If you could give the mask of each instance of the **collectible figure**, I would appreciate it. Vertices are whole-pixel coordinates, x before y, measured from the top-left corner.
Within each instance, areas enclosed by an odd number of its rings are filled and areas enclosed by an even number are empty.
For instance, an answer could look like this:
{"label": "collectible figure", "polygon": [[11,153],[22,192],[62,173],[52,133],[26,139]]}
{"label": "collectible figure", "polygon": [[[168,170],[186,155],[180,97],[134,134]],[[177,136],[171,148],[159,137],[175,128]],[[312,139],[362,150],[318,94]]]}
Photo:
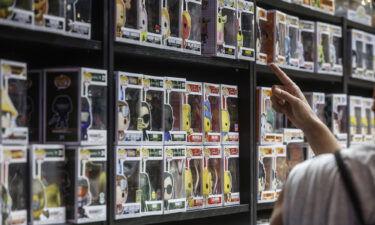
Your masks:
{"label": "collectible figure", "polygon": [[163,183],[164,207],[164,214],[182,212],[186,211],[186,201],[185,178],[186,154],[186,146],[164,146],[164,179]]}
{"label": "collectible figure", "polygon": [[342,36],[342,28],[338,26],[330,25],[330,42],[329,53],[330,57],[329,60],[331,65],[331,69],[330,73],[333,74],[341,76],[343,75],[343,64],[342,59],[343,55]]}
{"label": "collectible figure", "polygon": [[303,49],[301,41],[299,37],[299,21],[298,17],[290,16],[291,15],[286,15],[286,26],[285,49],[286,63],[288,68],[294,69],[298,69],[299,67],[299,63],[300,59],[303,55]]}
{"label": "collectible figure", "polygon": [[222,186],[223,188],[222,174],[222,150],[221,146],[204,146],[204,156],[203,179],[203,194],[205,202],[205,207],[217,207],[223,205],[223,193]]}
{"label": "collectible figure", "polygon": [[91,38],[91,24],[92,0],[66,0],[66,32],[68,35],[89,39]]}
{"label": "collectible figure", "polygon": [[238,10],[238,23],[237,46],[237,58],[242,59],[254,61],[255,57],[255,50],[254,31],[255,27],[254,26],[254,7],[253,3],[248,0],[237,0]]}
{"label": "collectible figure", "polygon": [[372,1],[352,0],[336,0],[336,15],[339,16],[343,16],[350,20],[367,25],[371,26],[372,24]]}
{"label": "collectible figure", "polygon": [[29,143],[43,143],[43,131],[42,127],[43,115],[42,115],[44,103],[42,99],[43,89],[43,70],[35,70],[33,71],[28,71],[26,87],[27,89],[27,102],[26,100],[27,108],[27,119],[28,135]]}
{"label": "collectible figure", "polygon": [[141,159],[141,146],[117,146],[116,149],[116,161],[115,194],[115,202],[116,200],[115,215],[116,219],[130,218],[135,217],[141,216],[141,198],[142,192],[140,188],[140,181]]}
{"label": "collectible figure", "polygon": [[[33,6],[34,12],[34,20],[35,28],[43,30],[50,32],[60,33],[64,33],[65,31],[66,4],[65,0],[34,0]],[[81,1],[83,0],[78,0]]]}
{"label": "collectible figure", "polygon": [[239,128],[238,105],[238,87],[229,85],[221,85],[221,139],[223,144],[233,144],[239,143]]}
{"label": "collectible figure", "polygon": [[326,107],[325,99],[325,95],[324,93],[314,92],[308,92],[310,93],[305,93],[305,96],[312,109],[316,114],[321,121],[325,124],[327,124],[326,117],[325,109]]}
{"label": "collectible figure", "polygon": [[138,123],[139,128],[143,131],[143,136],[144,144],[158,144],[162,145],[164,140],[163,114],[164,112],[164,86],[164,78],[160,77],[146,76],[146,74],[143,78],[143,91],[140,116]]}
{"label": "collectible figure", "polygon": [[260,145],[279,144],[283,144],[283,135],[279,130],[284,127],[279,125],[284,123],[284,120],[282,114],[278,113],[272,109],[272,104],[271,100],[272,92],[271,88],[259,87],[257,89],[257,103],[258,107],[257,112],[257,140]]}
{"label": "collectible figure", "polygon": [[186,145],[187,137],[187,132],[184,128],[186,125],[185,121],[186,115],[184,115],[184,106],[183,101],[186,91],[186,79],[166,77],[165,80],[165,86],[166,90],[164,102],[164,144],[179,144]]}
{"label": "collectible figure", "polygon": [[257,12],[256,17],[256,36],[257,38],[256,43],[257,59],[256,59],[258,64],[267,64],[268,60],[268,54],[267,56],[269,46],[267,46],[270,36],[270,32],[269,28],[267,10],[263,9],[259,7],[256,7]]}
{"label": "collectible figure", "polygon": [[330,128],[332,132],[341,144],[345,146],[345,148],[347,143],[348,137],[347,116],[347,98],[346,94],[331,94],[326,96],[326,119],[328,127]]}
{"label": "collectible figure", "polygon": [[107,195],[107,165],[107,146],[89,146],[87,147],[71,147],[65,151],[68,159],[69,182],[70,184],[66,200],[68,221],[74,223],[84,223],[100,221],[106,221]]}
{"label": "collectible figure", "polygon": [[1,85],[1,108],[2,116],[1,120],[2,132],[2,144],[27,144],[28,142],[27,113],[28,115],[27,106],[27,90],[26,86],[27,82],[27,72],[26,63],[17,62],[5,60],[0,60],[0,76],[2,80]]}
{"label": "collectible figure", "polygon": [[281,67],[286,67],[286,14],[276,10],[272,10],[267,13],[269,27],[269,38],[267,43],[268,47],[268,53],[267,51],[268,59],[268,63],[274,63]]}
{"label": "collectible figure", "polygon": [[[144,26],[137,20],[140,19],[140,12],[137,11],[145,8],[140,7],[142,2],[142,0],[116,0],[116,41],[122,41],[132,43],[139,44],[141,36],[141,27],[145,31],[147,30],[145,26],[147,22],[147,18],[143,17]],[[142,15],[146,15],[144,10]]]}
{"label": "collectible figure", "polygon": [[33,224],[61,224],[66,222],[66,213],[65,202],[66,192],[71,184],[68,181],[68,173],[66,169],[65,149],[63,145],[30,145],[30,157],[31,189],[31,194],[30,199],[32,207],[29,216]]}
{"label": "collectible figure", "polygon": [[236,57],[237,35],[238,26],[237,21],[237,10],[235,0],[230,0],[226,1],[220,0],[202,0],[202,15],[203,19],[202,24],[202,52],[204,55],[225,57],[234,59]]}
{"label": "collectible figure", "polygon": [[357,96],[349,96],[350,105],[349,103],[350,111],[350,143],[353,144],[359,144],[363,142],[363,135],[362,130],[363,132],[362,123],[363,107],[362,98]]}
{"label": "collectible figure", "polygon": [[329,29],[330,25],[325,23],[317,22],[316,25],[316,32],[317,36],[316,47],[316,55],[315,53],[316,59],[316,72],[319,73],[330,73],[331,69],[330,58],[330,38],[331,34]]}
{"label": "collectible figure", "polygon": [[283,128],[284,138],[284,143],[288,144],[289,143],[303,142],[304,140],[304,134],[302,130],[298,129],[285,128],[284,130]]}
{"label": "collectible figure", "polygon": [[271,202],[276,200],[276,192],[275,178],[274,147],[272,146],[258,146],[258,154],[259,158],[258,165],[258,203]]}
{"label": "collectible figure", "polygon": [[117,72],[117,111],[117,144],[141,144],[143,139],[143,134],[141,125],[140,120],[141,122],[142,97],[143,87],[143,77],[141,74],[137,74],[125,72]]}
{"label": "collectible figure", "polygon": [[182,50],[182,32],[181,34],[182,28],[182,0],[161,0],[162,4],[161,9],[161,28],[163,44],[164,47],[174,50]]}
{"label": "collectible figure", "polygon": [[28,192],[29,188],[27,186],[28,173],[27,162],[27,150],[26,146],[3,146],[1,150],[1,194],[1,224],[6,225],[26,225],[28,221],[27,220],[27,204]]}
{"label": "collectible figure", "polygon": [[186,157],[185,180],[185,189],[186,193],[187,209],[190,210],[195,209],[199,209],[203,208],[204,204],[203,193],[203,168],[204,162],[203,147],[199,146],[188,146],[186,152]]}
{"label": "collectible figure", "polygon": [[365,40],[364,47],[364,77],[365,79],[370,81],[374,80],[375,75],[374,70],[375,50],[374,46],[375,42],[375,36],[371,34],[367,33],[364,33],[364,42]]}
{"label": "collectible figure", "polygon": [[274,147],[275,161],[275,176],[274,174],[276,193],[276,198],[278,198],[286,181],[290,171],[289,168],[288,163],[286,150],[286,146],[282,145],[280,146],[276,146]]}
{"label": "collectible figure", "polygon": [[162,29],[161,22],[162,24],[161,7],[161,0],[138,0],[138,28],[140,31],[140,40],[142,44],[154,46],[160,46],[162,43]]}
{"label": "collectible figure", "polygon": [[218,144],[221,142],[220,125],[220,85],[216,84],[204,83],[204,98],[203,107],[204,121],[203,125],[204,129],[204,144]]}
{"label": "collectible figure", "polygon": [[140,177],[141,201],[142,215],[161,215],[163,212],[163,192],[165,189],[163,179],[163,146],[143,146],[141,155],[142,157]]}
{"label": "collectible figure", "polygon": [[182,108],[182,127],[185,132],[187,132],[187,145],[198,145],[202,144],[203,140],[203,111],[202,107],[203,105],[203,92],[202,83],[194,82],[186,82],[186,87],[187,91],[184,96]]}
{"label": "collectible figure", "polygon": [[299,62],[300,69],[306,71],[310,72],[314,72],[315,68],[315,41],[316,37],[315,30],[315,22],[312,21],[300,20],[300,40],[300,44],[302,49],[301,54],[299,54],[300,59]]}
{"label": "collectible figure", "polygon": [[375,141],[375,136],[372,134],[375,134],[375,116],[373,110],[372,112],[373,100],[372,98],[362,98],[363,107],[362,108],[362,120],[361,118],[362,124],[362,134],[364,134],[364,142],[368,144],[374,143]]}
{"label": "collectible figure", "polygon": [[224,193],[224,205],[230,205],[239,204],[240,202],[240,193],[239,172],[239,146],[237,145],[232,146],[226,145],[223,146],[224,156],[223,164],[224,172],[223,177],[224,189],[223,187]]}
{"label": "collectible figure", "polygon": [[365,45],[364,41],[365,41],[363,32],[358,30],[352,29],[349,36],[351,41],[350,40],[351,46],[351,53],[352,57],[351,64],[351,76],[355,78],[362,79],[364,79],[364,72],[365,66],[363,60],[363,56]]}
{"label": "collectible figure", "polygon": [[183,0],[182,22],[181,27],[182,47],[185,52],[191,53],[199,55],[201,54],[201,34],[202,12],[202,0]]}
{"label": "collectible figure", "polygon": [[30,29],[33,28],[34,22],[33,4],[33,0],[2,0],[0,3],[0,24],[10,25],[13,26],[17,26]]}

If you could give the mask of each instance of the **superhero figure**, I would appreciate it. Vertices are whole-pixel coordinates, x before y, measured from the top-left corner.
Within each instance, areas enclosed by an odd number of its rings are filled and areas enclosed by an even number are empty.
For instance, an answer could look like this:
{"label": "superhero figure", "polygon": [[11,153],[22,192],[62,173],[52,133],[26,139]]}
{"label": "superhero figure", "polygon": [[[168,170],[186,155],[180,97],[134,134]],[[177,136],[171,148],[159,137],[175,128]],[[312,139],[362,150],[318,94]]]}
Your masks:
{"label": "superhero figure", "polygon": [[55,128],[67,128],[68,126],[69,119],[69,115],[72,111],[72,103],[70,97],[66,95],[60,95],[55,98],[52,104],[53,117],[49,120],[48,125],[55,125]]}

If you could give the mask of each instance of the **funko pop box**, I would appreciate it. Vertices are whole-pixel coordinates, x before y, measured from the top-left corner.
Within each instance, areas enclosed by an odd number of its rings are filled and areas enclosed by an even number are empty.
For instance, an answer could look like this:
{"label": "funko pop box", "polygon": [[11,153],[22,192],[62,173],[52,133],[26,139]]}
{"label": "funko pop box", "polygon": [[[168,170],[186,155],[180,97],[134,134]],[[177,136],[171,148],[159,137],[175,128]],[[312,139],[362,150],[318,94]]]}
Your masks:
{"label": "funko pop box", "polygon": [[372,3],[371,1],[351,0],[335,0],[336,4],[336,15],[339,16],[343,16],[352,21],[358,22],[366,25],[371,26],[372,24]]}
{"label": "funko pop box", "polygon": [[270,32],[269,28],[267,10],[264,9],[259,7],[256,7],[257,12],[256,15],[256,38],[257,36],[256,45],[256,62],[259,64],[267,64],[268,60],[268,46],[267,45],[269,41],[270,36]]}
{"label": "funko pop box", "polygon": [[331,95],[326,95],[326,119],[328,127],[330,128],[332,132],[338,140],[338,141],[344,145],[346,145],[348,138],[348,131],[347,122],[348,114],[347,95],[345,94],[329,94]]}
{"label": "funko pop box", "polygon": [[374,69],[375,51],[375,36],[371,34],[367,33],[364,33],[364,60],[364,70],[365,68],[364,74],[364,78],[367,80],[373,81],[375,77]]}
{"label": "funko pop box", "polygon": [[200,55],[201,53],[201,34],[202,12],[202,0],[183,0],[182,22],[181,29],[182,47],[184,52]]}
{"label": "funko pop box", "polygon": [[254,23],[254,4],[248,0],[237,0],[238,18],[237,17],[238,22],[238,26],[237,43],[237,58],[240,59],[249,60],[254,61],[255,57],[255,51],[254,28],[255,30]]}
{"label": "funko pop box", "polygon": [[106,203],[107,196],[107,146],[87,146],[85,147],[67,147],[66,151],[68,174],[69,172],[69,181],[70,185],[68,190],[66,199],[67,211],[67,218],[69,222],[78,223],[83,223],[99,221],[104,221],[108,218],[106,216],[107,202]]}
{"label": "funko pop box", "polygon": [[362,98],[357,96],[349,96],[349,103],[350,123],[350,142],[351,144],[355,144],[362,143],[363,141],[363,135],[362,130],[363,132],[362,121],[363,109]]}
{"label": "funko pop box", "polygon": [[15,26],[32,29],[34,24],[34,23],[33,0],[12,0],[8,1],[2,1],[0,7],[0,24]]}
{"label": "funko pop box", "polygon": [[287,151],[286,146],[282,145],[278,146],[274,146],[274,155],[275,156],[274,160],[275,164],[275,168],[274,173],[275,171],[274,178],[275,192],[275,196],[276,200],[278,198],[287,179],[290,169],[288,166],[288,164]]}
{"label": "funko pop box", "polygon": [[1,107],[2,117],[1,121],[2,131],[2,144],[28,144],[27,111],[27,90],[26,86],[27,82],[27,68],[26,63],[4,60],[0,60],[1,93]]}
{"label": "funko pop box", "polygon": [[222,144],[239,144],[239,123],[238,100],[238,87],[231,85],[220,85],[221,91],[221,136]]}
{"label": "funko pop box", "polygon": [[276,200],[276,188],[274,184],[275,174],[275,157],[274,150],[275,146],[258,146],[258,159],[259,157],[258,166],[258,203],[272,202]]}
{"label": "funko pop box", "polygon": [[204,120],[203,126],[204,128],[204,144],[221,144],[221,140],[220,108],[220,96],[220,85],[218,84],[204,83],[204,92],[203,90],[204,98],[203,108]]}
{"label": "funko pop box", "polygon": [[267,15],[269,27],[269,38],[267,43],[267,47],[268,63],[274,63],[281,67],[286,67],[286,30],[286,14],[276,10],[268,11]]}
{"label": "funko pop box", "polygon": [[299,61],[300,57],[303,53],[303,48],[302,48],[299,36],[299,18],[294,16],[286,15],[286,31],[285,44],[285,48],[286,64],[288,68],[294,69],[298,69],[299,67]]}
{"label": "funko pop box", "polygon": [[240,203],[240,197],[239,164],[239,145],[223,145],[223,156],[224,154],[223,163],[223,167],[224,171],[223,176],[224,176],[223,181],[224,205],[232,205]]}
{"label": "funko pop box", "polygon": [[329,73],[331,72],[330,53],[330,40],[331,34],[330,29],[330,25],[325,23],[317,22],[316,25],[316,55],[315,53],[316,61],[315,59],[316,65],[316,72],[319,73]]}
{"label": "funko pop box", "polygon": [[28,131],[29,143],[43,143],[43,123],[42,125],[43,119],[43,105],[44,103],[42,98],[43,96],[43,70],[28,70],[28,76],[26,85],[27,91],[27,123]]}
{"label": "funko pop box", "polygon": [[203,190],[203,171],[204,161],[203,146],[187,146],[186,153],[186,157],[185,180],[185,186],[187,206],[187,210],[200,209],[204,207]]}
{"label": "funko pop box", "polygon": [[330,56],[329,60],[331,64],[331,68],[330,73],[336,75],[342,76],[343,74],[343,59],[342,32],[342,28],[338,26],[332,25],[330,25],[330,47],[329,52]]}
{"label": "funko pop box", "polygon": [[314,72],[315,68],[315,38],[315,22],[312,21],[300,20],[299,25],[300,23],[300,43],[302,46],[302,54],[300,54],[299,68],[302,70],[310,72]]}
{"label": "funko pop box", "polygon": [[63,145],[38,145],[29,146],[30,172],[31,193],[30,200],[32,207],[29,212],[29,218],[32,224],[61,224],[66,222],[66,192],[69,188],[68,175],[66,167],[65,149]]}
{"label": "funko pop box", "polygon": [[87,68],[57,68],[55,69],[46,69],[44,72],[44,94],[46,101],[44,107],[44,113],[45,117],[44,126],[45,143],[63,143],[71,145],[101,145],[106,144],[107,140],[107,71]]}
{"label": "funko pop box", "polygon": [[116,201],[115,214],[115,218],[119,219],[137,217],[141,216],[141,200],[142,192],[140,186],[141,157],[141,146],[116,146],[116,161],[115,194]]}
{"label": "funko pop box", "polygon": [[91,24],[92,2],[93,0],[66,0],[66,34],[72,36],[81,38],[90,39],[91,37]]}
{"label": "funko pop box", "polygon": [[222,206],[224,201],[223,185],[223,165],[222,161],[223,161],[222,147],[219,145],[217,146],[204,146],[204,156],[203,179],[203,194],[205,202],[205,207],[209,208],[210,207],[215,207]]}
{"label": "funko pop box", "polygon": [[375,140],[375,115],[373,111],[372,112],[373,100],[372,98],[362,98],[363,107],[362,112],[362,132],[364,135],[364,142],[367,143],[373,143]]}
{"label": "funko pop box", "polygon": [[349,31],[349,40],[351,52],[352,59],[351,62],[351,76],[355,78],[362,79],[364,79],[364,72],[365,68],[364,63],[363,54],[365,47],[365,43],[364,34],[363,32],[358,30],[353,29]]}
{"label": "funko pop box", "polygon": [[308,93],[304,93],[307,101],[312,109],[316,114],[321,121],[325,124],[327,124],[325,111],[326,105],[325,97],[325,93],[315,92],[306,92]]}
{"label": "funko pop box", "polygon": [[161,0],[161,21],[162,43],[164,48],[175,50],[182,50],[183,41],[182,40],[182,12],[183,0]]}
{"label": "funko pop box", "polygon": [[65,33],[66,8],[66,0],[34,0],[33,4],[34,16],[34,22],[35,28],[44,31],[52,32],[57,33]]}
{"label": "funko pop box", "polygon": [[201,145],[203,142],[203,112],[202,108],[203,104],[203,84],[199,82],[186,82],[186,86],[187,92],[186,90],[185,94],[182,107],[182,118],[183,130],[187,132],[187,145]]}

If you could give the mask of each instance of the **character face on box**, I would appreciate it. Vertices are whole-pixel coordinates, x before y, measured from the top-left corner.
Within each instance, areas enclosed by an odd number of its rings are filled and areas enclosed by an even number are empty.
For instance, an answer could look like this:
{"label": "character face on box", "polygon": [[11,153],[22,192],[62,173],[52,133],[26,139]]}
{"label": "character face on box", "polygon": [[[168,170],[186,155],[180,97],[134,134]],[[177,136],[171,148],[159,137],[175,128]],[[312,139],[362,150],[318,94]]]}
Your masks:
{"label": "character face on box", "polygon": [[204,102],[204,124],[205,132],[207,133],[212,131],[212,120],[211,105],[209,101],[208,100]]}

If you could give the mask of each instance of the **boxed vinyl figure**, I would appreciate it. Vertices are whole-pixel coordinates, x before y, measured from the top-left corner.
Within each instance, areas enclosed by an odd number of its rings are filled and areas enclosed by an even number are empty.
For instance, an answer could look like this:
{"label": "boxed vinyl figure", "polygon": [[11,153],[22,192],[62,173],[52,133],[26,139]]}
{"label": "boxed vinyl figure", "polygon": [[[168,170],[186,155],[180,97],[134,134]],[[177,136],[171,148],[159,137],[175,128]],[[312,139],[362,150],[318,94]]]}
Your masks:
{"label": "boxed vinyl figure", "polygon": [[32,28],[34,21],[33,4],[33,0],[3,0],[0,4],[0,24],[10,25],[13,26],[20,26],[26,28]]}
{"label": "boxed vinyl figure", "polygon": [[224,205],[230,205],[239,204],[240,202],[240,193],[239,172],[239,146],[237,145],[223,145],[224,156],[223,163],[224,172],[223,176],[224,176],[223,180],[224,186]]}
{"label": "boxed vinyl figure", "polygon": [[314,92],[308,92],[310,93],[305,93],[305,96],[308,102],[312,109],[316,114],[321,121],[325,124],[327,124],[325,110],[326,105],[325,100],[325,95],[324,93]]}
{"label": "boxed vinyl figure", "polygon": [[187,133],[184,128],[185,124],[184,125],[183,110],[183,102],[184,96],[186,92],[186,79],[166,77],[165,80],[165,87],[166,91],[164,101],[164,144],[186,144],[187,138]]}
{"label": "boxed vinyl figure", "polygon": [[239,128],[238,105],[238,87],[229,85],[221,85],[221,138],[223,144],[235,144],[239,142]]}
{"label": "boxed vinyl figure", "polygon": [[138,122],[138,126],[142,129],[143,135],[144,144],[163,144],[164,136],[164,129],[163,125],[164,123],[163,119],[164,105],[164,78],[160,77],[148,76],[145,75],[143,78],[143,93],[141,107],[141,113],[140,118]]}
{"label": "boxed vinyl figure", "polygon": [[204,163],[203,146],[188,146],[186,150],[186,158],[185,181],[185,189],[186,193],[187,209],[198,209],[203,208],[204,204],[203,193],[203,169]]}
{"label": "boxed vinyl figure", "polygon": [[103,70],[84,68],[58,68],[56,69],[49,69],[45,70],[44,94],[46,101],[44,108],[45,115],[44,130],[46,143],[62,143],[76,145],[99,145],[106,144],[107,140],[107,71]]}
{"label": "boxed vinyl figure", "polygon": [[196,82],[186,82],[186,87],[187,91],[185,94],[182,107],[182,118],[183,130],[187,132],[187,144],[189,145],[193,144],[194,145],[198,145],[202,144],[203,140],[203,117],[202,113],[203,113],[202,107],[203,103],[203,87],[202,83]]}
{"label": "boxed vinyl figure", "polygon": [[140,177],[141,201],[142,215],[159,215],[163,213],[163,193],[164,189],[163,178],[163,146],[143,146],[141,155],[142,157]]}
{"label": "boxed vinyl figure", "polygon": [[137,74],[125,72],[117,72],[116,78],[117,84],[117,111],[117,137],[116,139],[118,144],[141,144],[143,139],[142,127],[140,121],[143,120],[142,115],[142,103],[143,81],[143,77],[141,74]]}
{"label": "boxed vinyl figure", "polygon": [[275,161],[274,152],[274,146],[258,146],[258,154],[259,158],[258,165],[258,203],[271,202],[276,200],[276,195],[275,188],[276,190],[274,179],[275,181],[275,166],[274,159]]}
{"label": "boxed vinyl figure", "polygon": [[363,142],[362,125],[363,106],[362,102],[362,98],[357,96],[349,96],[350,105],[350,132],[351,136],[350,141],[351,144],[356,144],[361,143]]}
{"label": "boxed vinyl figure", "polygon": [[0,186],[1,190],[1,202],[2,200],[1,209],[1,221],[3,225],[27,225],[27,206],[28,190],[27,181],[28,177],[27,158],[27,150],[26,146],[3,146],[1,150],[1,182]]}
{"label": "boxed vinyl figure", "polygon": [[298,17],[287,15],[286,16],[286,28],[285,47],[286,63],[288,68],[294,69],[298,69],[299,67],[299,63],[300,55],[303,55],[303,49],[300,41],[299,34],[299,21]]}
{"label": "boxed vinyl figure", "polygon": [[330,25],[330,48],[329,50],[330,58],[329,60],[331,64],[331,69],[330,73],[342,76],[343,74],[343,62],[342,57],[343,59],[342,32],[342,28],[338,26]]}
{"label": "boxed vinyl figure", "polygon": [[286,67],[286,25],[286,14],[276,10],[268,11],[267,18],[268,16],[269,30],[268,49],[267,56],[268,54],[268,63],[274,63],[281,67]]}
{"label": "boxed vinyl figure", "polygon": [[43,105],[44,103],[42,99],[43,89],[43,70],[38,70],[30,71],[29,69],[26,87],[27,89],[27,122],[29,138],[29,143],[43,143],[43,131],[42,127],[43,115]]}
{"label": "boxed vinyl figure", "polygon": [[348,138],[347,115],[348,117],[347,106],[347,95],[345,94],[331,94],[326,96],[326,119],[328,127],[330,128],[332,132],[338,140],[340,142],[344,144],[346,144]]}
{"label": "boxed vinyl figure", "polygon": [[336,0],[336,15],[340,16],[344,16],[350,20],[371,26],[372,22],[372,1],[352,0]]}
{"label": "boxed vinyl figure", "polygon": [[222,187],[223,189],[222,172],[222,150],[221,146],[204,146],[204,155],[203,180],[203,194],[205,202],[205,207],[215,207],[223,205],[223,192]]}
{"label": "boxed vinyl figure", "polygon": [[161,30],[162,34],[163,46],[166,48],[180,50],[182,49],[182,36],[181,32],[182,24],[182,0],[161,0],[162,4],[161,9]]}
{"label": "boxed vinyl figure", "polygon": [[92,0],[66,0],[66,33],[71,36],[80,37],[88,39],[92,38],[91,37],[91,24]]}
{"label": "boxed vinyl figure", "polygon": [[118,219],[126,218],[137,217],[141,215],[141,197],[140,180],[141,158],[141,146],[117,146],[116,149],[116,161],[115,194],[116,203],[115,212],[115,218]]}
{"label": "boxed vinyl figure", "polygon": [[237,0],[238,14],[238,28],[239,28],[237,36],[237,58],[241,59],[250,60],[255,60],[255,52],[254,29],[254,4],[248,0]]}
{"label": "boxed vinyl figure", "polygon": [[267,46],[270,33],[269,34],[270,30],[268,28],[268,21],[267,10],[264,9],[259,7],[256,7],[257,12],[256,13],[256,38],[257,36],[256,43],[256,59],[258,64],[267,64],[268,60],[268,47],[270,46]]}
{"label": "boxed vinyl figure", "polygon": [[331,37],[330,30],[330,25],[325,23],[317,22],[316,25],[316,56],[316,72],[321,73],[330,73],[331,69],[330,58],[330,35]]}
{"label": "boxed vinyl figure", "polygon": [[375,136],[372,135],[375,133],[375,122],[374,113],[372,110],[373,102],[374,102],[373,98],[362,98],[362,102],[363,106],[362,111],[362,120],[361,118],[362,124],[362,134],[364,134],[364,142],[367,143],[373,143],[375,140]]}
{"label": "boxed vinyl figure", "polygon": [[147,31],[147,15],[146,11],[140,11],[144,8],[138,6],[142,6],[141,0],[116,0],[116,41],[121,41],[139,44],[140,40],[142,31]]}
{"label": "boxed vinyl figure", "polygon": [[201,33],[202,11],[202,0],[183,0],[182,22],[181,29],[182,45],[183,51],[190,53],[201,55]]}
{"label": "boxed vinyl figure", "polygon": [[221,140],[220,117],[220,85],[216,84],[204,83],[204,100],[203,104],[204,124],[203,122],[204,130],[204,144],[220,144]]}
{"label": "boxed vinyl figure", "polygon": [[66,4],[65,0],[34,0],[33,11],[34,9],[34,22],[35,28],[47,31],[52,32],[60,33],[65,32],[65,23],[66,9],[65,11]]}
{"label": "boxed vinyl figure", "polygon": [[219,0],[202,0],[202,19],[203,17],[202,26],[202,53],[206,55],[213,56],[217,56],[231,58],[236,58],[237,38],[237,32],[238,28],[237,19],[237,15],[236,0],[229,0],[225,1]]}
{"label": "boxed vinyl figure", "polygon": [[282,114],[278,113],[272,109],[272,104],[271,100],[272,92],[271,88],[261,87],[257,87],[257,120],[258,120],[257,125],[257,140],[260,145],[279,144],[283,144],[283,134],[279,130],[284,127],[284,118]]}
{"label": "boxed vinyl figure", "polygon": [[314,72],[315,66],[315,22],[312,21],[300,20],[300,28],[299,26],[300,32],[300,42],[302,49],[300,56],[299,64],[299,68],[302,70],[310,72]]}
{"label": "boxed vinyl figure", "polygon": [[0,60],[1,94],[1,108],[2,116],[1,120],[2,132],[2,144],[28,144],[27,111],[27,90],[26,86],[27,82],[27,72],[26,63],[17,62],[5,60]]}
{"label": "boxed vinyl figure", "polygon": [[30,199],[32,208],[29,215],[32,224],[61,224],[66,222],[66,204],[65,202],[66,192],[69,187],[68,176],[66,169],[65,149],[63,145],[30,145],[30,166],[31,194]]}
{"label": "boxed vinyl figure", "polygon": [[365,33],[364,34],[364,42],[365,40],[364,47],[364,71],[364,78],[367,80],[374,80],[375,76],[374,70],[375,50],[374,46],[375,42],[375,36],[371,34]]}
{"label": "boxed vinyl figure", "polygon": [[350,29],[349,37],[351,45],[351,53],[352,57],[351,64],[351,76],[355,78],[364,79],[364,68],[365,68],[363,60],[363,52],[365,52],[365,43],[364,34],[363,32],[358,30],[352,29],[351,31]]}
{"label": "boxed vinyl figure", "polygon": [[165,214],[178,212],[182,212],[186,211],[185,173],[186,159],[186,146],[164,146],[164,179],[163,183],[164,207],[164,212]]}
{"label": "boxed vinyl figure", "polygon": [[285,184],[290,170],[289,170],[287,157],[286,146],[282,145],[278,146],[274,146],[275,161],[275,173],[274,178],[275,180],[276,198],[278,198],[284,185]]}

